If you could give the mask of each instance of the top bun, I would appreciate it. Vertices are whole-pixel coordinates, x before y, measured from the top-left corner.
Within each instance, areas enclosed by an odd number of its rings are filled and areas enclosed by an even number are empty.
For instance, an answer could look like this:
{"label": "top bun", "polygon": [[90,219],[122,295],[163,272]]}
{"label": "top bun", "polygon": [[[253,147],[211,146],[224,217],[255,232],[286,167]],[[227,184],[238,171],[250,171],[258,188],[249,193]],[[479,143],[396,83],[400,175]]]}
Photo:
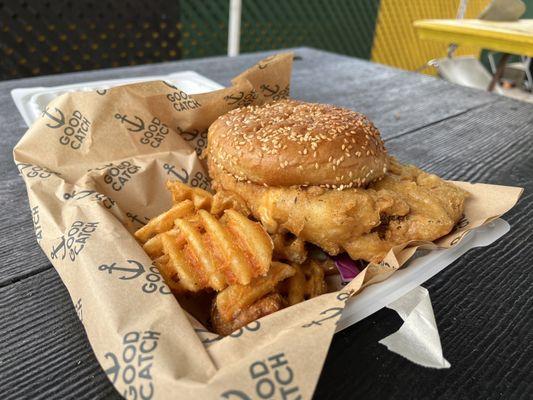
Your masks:
{"label": "top bun", "polygon": [[291,100],[284,100],[261,106],[250,106],[233,110],[217,119],[209,128],[207,153],[210,172],[212,176],[222,173],[231,174],[236,180],[271,186],[307,186],[314,185],[341,189],[351,187],[360,187],[380,178],[386,173],[388,165],[388,156],[379,132],[365,115],[346,109],[329,105],[308,103]]}

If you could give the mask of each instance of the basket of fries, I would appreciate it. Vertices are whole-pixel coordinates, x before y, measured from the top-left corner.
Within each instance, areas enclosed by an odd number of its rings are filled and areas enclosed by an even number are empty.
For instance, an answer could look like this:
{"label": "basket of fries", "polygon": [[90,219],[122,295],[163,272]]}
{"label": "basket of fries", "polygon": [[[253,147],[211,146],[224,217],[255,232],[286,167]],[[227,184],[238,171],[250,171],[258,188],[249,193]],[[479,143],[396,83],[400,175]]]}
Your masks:
{"label": "basket of fries", "polygon": [[52,101],[14,149],[15,160],[28,189],[29,203],[41,226],[37,240],[57,270],[76,306],[94,353],[114,386],[126,398],[311,398],[337,324],[347,303],[367,286],[385,280],[406,264],[418,248],[433,249],[457,246],[470,231],[493,220],[514,206],[522,191],[518,188],[447,181],[409,165],[404,165],[388,154],[376,127],[364,115],[339,107],[289,100],[292,53],[270,56],[232,80],[232,87],[193,96],[163,81],[145,82],[91,92],[70,92]]}

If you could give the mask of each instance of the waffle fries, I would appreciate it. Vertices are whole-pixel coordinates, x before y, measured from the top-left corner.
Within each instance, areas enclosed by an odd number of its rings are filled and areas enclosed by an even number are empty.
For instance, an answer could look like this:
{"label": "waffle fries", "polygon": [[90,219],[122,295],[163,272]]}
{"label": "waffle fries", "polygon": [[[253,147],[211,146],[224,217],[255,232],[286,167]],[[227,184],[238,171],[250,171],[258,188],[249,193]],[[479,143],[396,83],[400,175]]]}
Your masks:
{"label": "waffle fries", "polygon": [[305,242],[300,238],[294,237],[293,235],[279,233],[271,235],[273,241],[274,247],[274,254],[277,259],[286,260],[293,263],[302,264],[307,258],[307,251],[305,247]]}
{"label": "waffle fries", "polygon": [[324,270],[315,260],[311,260],[301,265],[292,265],[295,269],[295,274],[287,280],[286,288],[288,305],[293,305],[318,296],[327,292],[327,287],[324,278]]}
{"label": "waffle fries", "polygon": [[189,200],[185,200],[185,201],[175,204],[171,209],[152,219],[143,227],[136,231],[134,235],[138,240],[144,243],[156,235],[170,230],[173,226],[175,219],[190,215],[194,212],[195,208],[193,202]]}
{"label": "waffle fries", "polygon": [[212,324],[216,331],[221,334],[226,334],[256,319],[282,308],[285,304],[281,296],[277,293],[273,293],[276,289],[279,283],[295,274],[295,268],[287,264],[276,262],[272,262],[269,272],[266,276],[255,278],[249,285],[233,285],[228,287],[219,293],[215,299],[212,314]]}
{"label": "waffle fries", "polygon": [[239,195],[221,190],[214,195],[202,189],[191,187],[178,181],[168,181],[166,185],[167,189],[171,192],[174,205],[180,203],[186,200],[192,201],[196,209],[205,209],[214,215],[219,216],[227,209],[233,209],[248,217],[251,213],[243,199]]}
{"label": "waffle fries", "polygon": [[246,216],[250,216],[251,212],[242,198],[238,195],[223,191],[218,191],[213,197],[211,208],[211,214],[218,215],[222,212],[227,209],[233,209]]}
{"label": "waffle fries", "polygon": [[213,200],[214,196],[210,193],[202,189],[198,188],[194,188],[182,183],[178,181],[167,181],[166,185],[167,189],[172,193],[172,199],[174,204],[178,204],[186,200],[190,200],[193,204],[196,209],[203,209],[210,210]]}
{"label": "waffle fries", "polygon": [[216,310],[213,314],[211,319],[213,328],[217,334],[225,336],[230,334],[236,330],[245,326],[251,322],[280,310],[285,307],[285,302],[282,296],[277,293],[272,293],[258,300],[247,308],[241,310],[236,316],[236,317],[228,321],[224,320]]}
{"label": "waffle fries", "polygon": [[248,285],[253,278],[266,275],[271,263],[273,247],[272,241],[260,224],[252,221],[237,211],[218,206],[218,217],[208,212],[216,201],[211,194],[203,190],[189,187],[177,182],[169,182],[166,187],[171,191],[174,203],[171,209],[154,218],[145,226],[136,232],[135,236],[143,245],[144,250],[152,259],[171,288],[179,292],[184,291],[197,292],[204,289],[212,289],[219,291],[232,284]]}
{"label": "waffle fries", "polygon": [[[325,293],[324,271],[317,261],[309,259],[304,241],[289,234],[275,234],[271,238],[260,224],[249,219],[250,211],[239,196],[222,191],[214,195],[202,189],[190,187],[180,182],[167,182],[167,188],[172,195],[173,204],[170,209],[153,218],[134,234],[152,260],[171,290],[180,298],[195,293],[215,291],[211,312],[211,326],[218,334],[226,335],[257,319],[286,307]],[[273,261],[273,253],[276,260],[286,260],[289,264]]]}
{"label": "waffle fries", "polygon": [[249,285],[235,285],[227,287],[216,296],[213,306],[211,319],[212,325],[216,332],[222,335],[226,335],[240,328],[257,319],[291,305],[319,296],[327,291],[323,268],[315,260],[309,260],[303,265],[295,264],[290,265],[273,261],[269,273],[263,277],[255,278]]}

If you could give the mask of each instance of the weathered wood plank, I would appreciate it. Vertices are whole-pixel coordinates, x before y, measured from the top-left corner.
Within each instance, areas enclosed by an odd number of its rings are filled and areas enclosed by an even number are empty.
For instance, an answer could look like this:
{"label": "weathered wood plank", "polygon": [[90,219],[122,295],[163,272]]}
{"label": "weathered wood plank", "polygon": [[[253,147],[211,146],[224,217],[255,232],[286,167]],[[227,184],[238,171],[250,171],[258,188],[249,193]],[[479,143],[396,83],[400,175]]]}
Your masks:
{"label": "weathered wood plank", "polygon": [[73,399],[120,398],[99,366],[86,338],[84,329],[77,316],[66,289],[54,269],[50,269],[0,289],[0,390],[4,399]]}
{"label": "weathered wood plank", "polygon": [[401,136],[386,140],[386,146],[391,154],[397,154],[402,161],[414,163],[425,170],[436,173],[445,178],[450,179],[520,186],[531,183],[533,167],[533,105],[500,97],[497,101],[480,107],[475,110]]}

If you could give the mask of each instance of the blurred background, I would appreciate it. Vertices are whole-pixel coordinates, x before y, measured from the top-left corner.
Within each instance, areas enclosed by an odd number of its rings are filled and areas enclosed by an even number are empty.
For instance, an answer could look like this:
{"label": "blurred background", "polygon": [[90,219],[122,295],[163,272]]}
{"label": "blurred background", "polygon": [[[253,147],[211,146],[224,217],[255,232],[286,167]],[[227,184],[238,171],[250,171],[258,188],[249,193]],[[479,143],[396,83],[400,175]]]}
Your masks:
{"label": "blurred background", "polygon": [[[430,61],[446,58],[449,53],[455,57],[472,56],[489,73],[494,73],[500,55],[479,47],[461,46],[451,50],[448,43],[419,39],[413,25],[414,21],[425,19],[477,18],[491,2],[491,0],[295,0],[133,0],[123,1],[101,0],[0,0],[0,76],[2,80],[75,71],[88,70],[228,54],[228,39],[231,54],[304,46],[308,46],[357,57],[407,70],[434,75],[440,72],[437,63]],[[527,80],[531,64],[528,58],[515,55],[508,60],[506,74],[515,77],[508,87],[517,87],[521,90],[531,90],[531,83]],[[533,18],[533,0],[525,0],[526,9],[521,18]],[[234,21],[230,24],[232,8]],[[512,64],[519,72],[512,72]],[[233,38],[227,34],[233,30]]]}

